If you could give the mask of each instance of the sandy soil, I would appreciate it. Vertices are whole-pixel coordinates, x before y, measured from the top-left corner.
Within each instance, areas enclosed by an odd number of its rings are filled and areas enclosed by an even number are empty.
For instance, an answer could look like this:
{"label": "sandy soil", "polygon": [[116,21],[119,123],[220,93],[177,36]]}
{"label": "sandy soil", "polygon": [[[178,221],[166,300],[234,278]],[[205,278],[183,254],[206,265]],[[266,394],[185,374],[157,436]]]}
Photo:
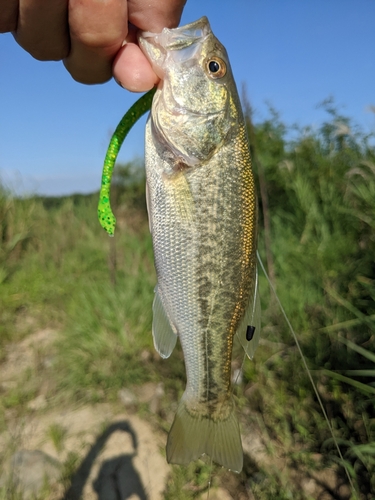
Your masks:
{"label": "sandy soil", "polygon": [[[0,434],[0,449],[8,451],[8,459],[3,478],[9,473],[11,457],[17,450],[39,450],[63,464],[69,462],[69,457],[77,456],[79,465],[73,476],[72,484],[66,492],[62,484],[55,484],[48,496],[48,500],[123,500],[158,500],[162,498],[171,468],[166,461],[164,451],[166,437],[153,423],[140,418],[131,408],[126,409],[126,400],[132,397],[125,391],[119,396],[120,404],[100,404],[61,408],[51,407],[43,392],[43,383],[40,392],[33,400],[27,403],[23,416],[14,418],[12,409],[6,413],[6,431]],[[22,376],[29,370],[35,370],[35,365],[49,362],[52,346],[57,337],[57,332],[47,329],[29,335],[21,342],[7,346],[7,358],[0,366],[0,391],[4,392],[17,386]],[[154,399],[160,389],[156,384],[147,384],[141,388],[136,396],[139,401],[154,405]],[[210,500],[231,500],[230,496],[223,490],[211,489]],[[62,434],[58,448],[51,437],[52,428],[59,429]],[[34,464],[33,470],[22,471],[20,475],[34,474],[39,464]],[[25,492],[24,499],[28,498],[32,495]]]}

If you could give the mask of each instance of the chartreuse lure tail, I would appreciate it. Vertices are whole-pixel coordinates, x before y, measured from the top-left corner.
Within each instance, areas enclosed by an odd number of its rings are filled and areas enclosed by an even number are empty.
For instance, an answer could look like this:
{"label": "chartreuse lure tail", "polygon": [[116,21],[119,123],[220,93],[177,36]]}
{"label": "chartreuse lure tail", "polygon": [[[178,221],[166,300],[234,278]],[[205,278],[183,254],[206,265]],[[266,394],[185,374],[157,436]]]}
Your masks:
{"label": "chartreuse lure tail", "polygon": [[99,196],[98,213],[99,221],[102,227],[107,231],[110,236],[114,235],[116,220],[110,205],[110,184],[116,160],[123,141],[133,126],[138,120],[142,116],[151,108],[152,101],[156,88],[154,88],[142,96],[126,113],[118,125],[112,137],[108,147],[104,162],[102,176],[101,187]]}

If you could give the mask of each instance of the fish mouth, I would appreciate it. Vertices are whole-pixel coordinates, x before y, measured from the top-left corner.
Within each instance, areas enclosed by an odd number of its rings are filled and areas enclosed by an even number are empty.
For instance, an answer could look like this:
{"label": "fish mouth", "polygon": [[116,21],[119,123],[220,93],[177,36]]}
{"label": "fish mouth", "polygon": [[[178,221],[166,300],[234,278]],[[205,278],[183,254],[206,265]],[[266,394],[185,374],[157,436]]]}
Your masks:
{"label": "fish mouth", "polygon": [[[166,59],[168,52],[173,52],[173,57],[180,62],[192,58],[203,42],[212,32],[209,22],[205,15],[196,21],[183,26],[171,29],[165,28],[159,33],[155,33],[146,31],[142,32],[138,35],[139,44],[142,50],[151,64],[155,72],[161,80],[159,86],[160,90],[163,86],[168,85],[165,79],[165,73]],[[191,109],[180,105],[169,88],[168,95],[168,99],[166,99],[164,92],[155,99],[163,98],[165,108],[175,114],[185,115],[188,114],[197,117],[215,117],[222,113],[222,110],[213,112],[201,112],[195,109]]]}
{"label": "fish mouth", "polygon": [[[183,59],[191,57],[195,50],[197,50],[197,44],[203,41],[212,31],[207,17],[204,16],[196,21],[183,26],[171,29],[165,27],[160,33],[156,33],[145,31],[141,32],[138,36],[139,45],[151,64],[156,74],[162,79],[164,78],[164,72],[163,68],[168,51],[181,51],[178,58]],[[190,46],[191,50],[185,50],[189,48]]]}
{"label": "fish mouth", "polygon": [[146,40],[153,39],[155,44],[156,43],[161,46],[166,50],[178,50],[189,46],[201,40],[211,32],[211,28],[208,20],[205,15],[196,21],[180,27],[170,29],[168,28],[164,28],[161,33],[155,33],[147,31],[140,32],[139,40]]}

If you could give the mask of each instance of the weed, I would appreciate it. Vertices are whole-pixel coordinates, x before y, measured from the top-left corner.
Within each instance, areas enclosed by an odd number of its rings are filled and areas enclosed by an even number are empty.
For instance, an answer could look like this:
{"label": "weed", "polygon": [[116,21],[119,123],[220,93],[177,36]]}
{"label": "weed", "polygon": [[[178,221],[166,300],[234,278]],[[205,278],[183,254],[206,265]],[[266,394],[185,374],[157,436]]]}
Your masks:
{"label": "weed", "polygon": [[55,448],[58,453],[62,451],[63,449],[64,442],[67,432],[67,430],[62,426],[56,423],[52,423],[49,427],[47,431],[47,435],[48,437],[52,442]]}

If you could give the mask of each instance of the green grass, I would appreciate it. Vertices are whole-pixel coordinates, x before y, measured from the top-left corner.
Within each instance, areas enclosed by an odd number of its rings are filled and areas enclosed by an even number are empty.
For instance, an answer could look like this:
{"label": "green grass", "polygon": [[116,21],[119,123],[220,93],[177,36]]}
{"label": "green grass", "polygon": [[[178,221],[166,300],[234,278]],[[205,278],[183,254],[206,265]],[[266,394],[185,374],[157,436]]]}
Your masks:
{"label": "green grass", "polygon": [[63,448],[64,442],[65,436],[66,438],[67,431],[64,427],[56,423],[54,423],[49,426],[47,433],[47,436],[52,442],[57,452],[61,452]]}
{"label": "green grass", "polygon": [[[244,472],[236,480],[215,468],[212,476],[239,498],[250,488],[257,500],[293,498],[307,499],[295,477],[334,468],[345,483],[345,465],[361,498],[370,498],[375,489],[375,402],[374,395],[375,265],[375,151],[371,139],[346,117],[341,116],[328,104],[328,120],[318,131],[305,130],[288,140],[288,129],[274,112],[269,120],[254,126],[248,109],[247,115],[256,179],[263,187],[260,199],[260,253],[267,264],[279,297],[296,332],[344,457],[344,465],[338,457],[330,434],[288,328],[271,294],[265,276],[260,276],[263,340],[252,362],[244,364],[244,383],[236,392],[243,434],[251,434],[253,427],[261,429],[269,466],[254,466],[246,456]],[[1,188],[0,195],[0,360],[9,342],[16,342],[36,329],[48,326],[60,331],[49,376],[53,382],[51,390],[57,401],[114,401],[121,387],[141,384],[148,380],[163,380],[167,399],[162,410],[166,415],[182,393],[185,378],[182,354],[180,348],[165,362],[144,353],[153,353],[151,333],[153,289],[156,281],[151,244],[144,204],[144,181],[138,167],[130,164],[117,169],[113,196],[118,222],[115,239],[110,239],[100,227],[96,217],[97,195],[56,198],[16,199]],[[185,468],[174,468],[164,498],[196,499],[208,482],[207,466],[199,463]],[[35,394],[35,383],[4,392],[0,401],[0,428],[7,410],[26,404]],[[63,439],[58,429],[50,429],[50,438],[58,449]],[[286,466],[281,469],[275,468],[275,459],[281,459]],[[268,220],[269,228],[265,235],[263,220]]]}
{"label": "green grass", "polygon": [[[277,116],[257,127],[250,126],[255,167],[263,170],[269,203],[266,214],[262,204],[262,216],[270,219],[271,254],[274,262],[277,293],[297,333],[304,353],[343,451],[347,468],[352,474],[357,490],[363,493],[373,491],[374,464],[371,457],[363,454],[360,466],[352,450],[363,445],[367,453],[369,444],[375,441],[373,422],[375,410],[372,388],[373,352],[375,280],[374,255],[375,248],[374,225],[375,199],[372,195],[375,187],[375,152],[369,138],[347,119],[328,106],[330,118],[318,132],[306,131],[292,143],[285,140],[286,129]],[[273,389],[262,396],[266,428],[283,443],[283,451],[288,449],[288,443],[295,445],[302,443],[306,452],[325,453],[329,460],[336,461],[332,440],[293,344],[293,340],[279,312],[267,294],[267,284],[262,280],[264,334],[269,331],[268,340],[286,343],[285,349],[272,357],[272,366],[260,365],[266,350],[258,352],[255,364],[259,371],[249,374],[249,380],[264,378],[264,383]],[[265,261],[265,248],[261,237],[260,249]],[[369,355],[361,357],[360,345]],[[366,375],[357,373],[359,369],[367,370]],[[354,345],[359,349],[347,348]]]}

